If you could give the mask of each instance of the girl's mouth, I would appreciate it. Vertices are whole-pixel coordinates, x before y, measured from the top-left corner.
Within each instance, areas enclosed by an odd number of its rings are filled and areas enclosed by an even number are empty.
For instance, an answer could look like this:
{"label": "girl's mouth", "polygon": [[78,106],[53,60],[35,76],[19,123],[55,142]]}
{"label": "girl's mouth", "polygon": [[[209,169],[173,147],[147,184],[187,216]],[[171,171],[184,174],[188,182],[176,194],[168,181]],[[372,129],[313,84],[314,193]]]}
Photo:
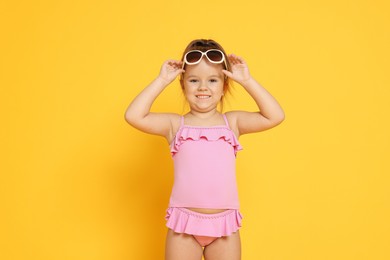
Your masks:
{"label": "girl's mouth", "polygon": [[207,99],[211,97],[210,95],[196,95],[197,98],[202,99]]}

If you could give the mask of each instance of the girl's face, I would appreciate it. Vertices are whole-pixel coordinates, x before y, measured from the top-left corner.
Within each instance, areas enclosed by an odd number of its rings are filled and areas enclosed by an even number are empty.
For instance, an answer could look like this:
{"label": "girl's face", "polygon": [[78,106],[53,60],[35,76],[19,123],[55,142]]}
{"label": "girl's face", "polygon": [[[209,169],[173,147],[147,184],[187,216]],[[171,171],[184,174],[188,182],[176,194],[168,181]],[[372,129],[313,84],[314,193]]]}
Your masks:
{"label": "girl's face", "polygon": [[223,95],[224,81],[225,76],[222,71],[223,65],[221,64],[213,64],[203,59],[198,64],[192,65],[187,65],[185,68],[185,72],[183,76],[183,81],[184,93],[189,104],[191,109],[200,112],[208,112],[216,108],[221,99]]}

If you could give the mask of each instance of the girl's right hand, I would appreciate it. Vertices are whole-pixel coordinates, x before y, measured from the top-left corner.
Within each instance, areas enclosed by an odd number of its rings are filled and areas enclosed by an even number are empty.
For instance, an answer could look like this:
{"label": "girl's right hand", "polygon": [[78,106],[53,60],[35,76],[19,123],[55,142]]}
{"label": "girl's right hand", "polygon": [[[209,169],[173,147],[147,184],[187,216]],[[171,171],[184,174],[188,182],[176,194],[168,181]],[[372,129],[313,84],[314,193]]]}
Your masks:
{"label": "girl's right hand", "polygon": [[184,72],[184,71],[182,68],[182,61],[174,60],[168,60],[163,63],[163,64],[160,71],[159,78],[163,80],[167,85],[173,81],[178,75]]}

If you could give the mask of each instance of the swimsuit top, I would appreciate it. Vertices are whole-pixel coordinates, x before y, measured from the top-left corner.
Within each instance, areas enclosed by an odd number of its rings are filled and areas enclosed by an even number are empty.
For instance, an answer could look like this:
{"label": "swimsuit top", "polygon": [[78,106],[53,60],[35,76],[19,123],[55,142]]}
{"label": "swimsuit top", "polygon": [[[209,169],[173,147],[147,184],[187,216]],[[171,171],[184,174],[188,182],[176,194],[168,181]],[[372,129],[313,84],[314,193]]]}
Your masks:
{"label": "swimsuit top", "polygon": [[189,126],[184,124],[184,117],[181,118],[181,125],[174,139],[171,144],[171,153],[174,163],[174,182],[169,204],[169,207],[184,207],[201,208],[224,209],[239,209],[239,203],[235,171],[235,160],[237,151],[242,150],[242,148],[233,132],[229,126],[225,114],[223,115],[226,125],[211,126],[207,127],[199,126]]}

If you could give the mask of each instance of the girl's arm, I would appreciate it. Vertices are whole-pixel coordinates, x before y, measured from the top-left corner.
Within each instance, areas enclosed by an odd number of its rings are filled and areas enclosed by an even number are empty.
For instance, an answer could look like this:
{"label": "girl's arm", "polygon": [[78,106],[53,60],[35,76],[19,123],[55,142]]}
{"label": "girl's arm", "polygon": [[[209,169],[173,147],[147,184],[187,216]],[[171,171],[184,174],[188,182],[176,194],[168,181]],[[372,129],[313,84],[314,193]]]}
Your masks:
{"label": "girl's arm", "polygon": [[256,112],[234,111],[228,113],[235,126],[239,136],[240,135],[267,130],[281,123],[284,119],[284,114],[283,110],[274,97],[250,75],[248,67],[242,58],[233,54],[229,56],[229,60],[232,65],[232,72],[224,70],[225,74],[244,87],[245,89],[255,101],[260,111]]}
{"label": "girl's arm", "polygon": [[182,61],[168,60],[162,65],[159,76],[146,87],[129,105],[125,113],[125,120],[134,127],[146,133],[154,134],[164,136],[169,140],[170,140],[172,133],[172,123],[179,115],[166,113],[151,113],[150,110],[155,100],[161,93],[183,70],[181,69]]}

